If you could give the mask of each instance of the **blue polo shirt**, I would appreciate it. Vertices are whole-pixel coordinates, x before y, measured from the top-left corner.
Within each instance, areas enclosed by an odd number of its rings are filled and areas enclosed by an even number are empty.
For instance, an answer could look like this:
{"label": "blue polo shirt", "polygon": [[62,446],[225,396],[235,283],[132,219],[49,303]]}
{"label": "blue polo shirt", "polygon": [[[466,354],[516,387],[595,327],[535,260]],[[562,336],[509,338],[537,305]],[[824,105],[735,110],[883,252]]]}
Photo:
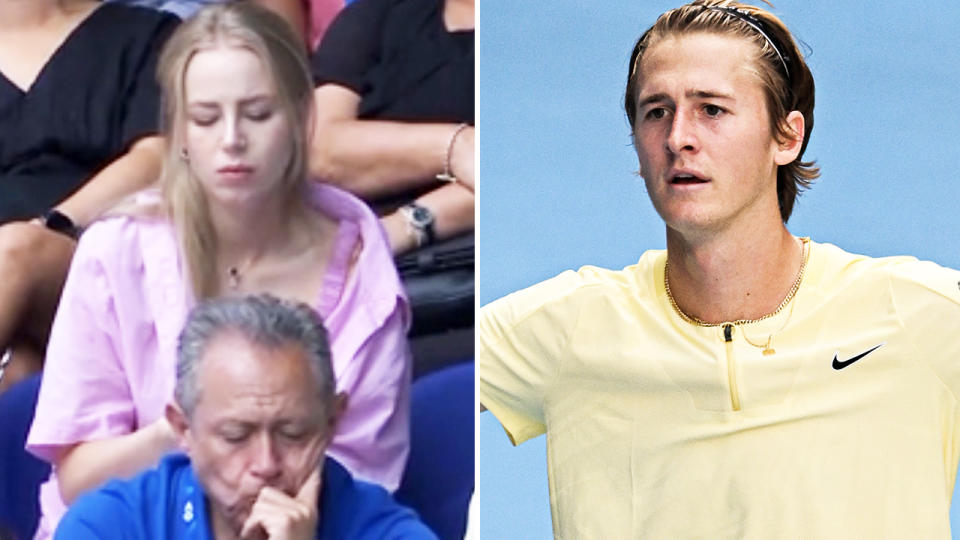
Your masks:
{"label": "blue polo shirt", "polygon": [[[102,487],[78,499],[60,522],[55,534],[56,539],[74,539],[95,538],[99,539],[150,540],[182,539],[211,540],[212,536],[203,490],[196,478],[187,456],[180,454],[172,454],[165,457],[156,468],[144,472],[128,480],[112,480]],[[328,457],[325,461],[319,507],[319,529],[316,536],[317,540],[355,539],[436,539],[435,535],[419,520],[413,511],[396,503],[388,492],[378,485],[356,480],[337,462]]]}

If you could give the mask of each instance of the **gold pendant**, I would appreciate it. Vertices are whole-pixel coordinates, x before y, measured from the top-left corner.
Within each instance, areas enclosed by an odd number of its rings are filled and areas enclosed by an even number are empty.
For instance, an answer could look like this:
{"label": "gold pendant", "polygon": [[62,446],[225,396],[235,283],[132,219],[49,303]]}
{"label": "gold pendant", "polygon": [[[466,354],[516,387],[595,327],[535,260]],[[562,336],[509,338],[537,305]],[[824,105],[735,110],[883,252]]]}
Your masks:
{"label": "gold pendant", "polygon": [[774,355],[776,351],[771,346],[772,339],[773,335],[769,334],[767,340],[762,349],[762,354],[765,356],[769,356]]}

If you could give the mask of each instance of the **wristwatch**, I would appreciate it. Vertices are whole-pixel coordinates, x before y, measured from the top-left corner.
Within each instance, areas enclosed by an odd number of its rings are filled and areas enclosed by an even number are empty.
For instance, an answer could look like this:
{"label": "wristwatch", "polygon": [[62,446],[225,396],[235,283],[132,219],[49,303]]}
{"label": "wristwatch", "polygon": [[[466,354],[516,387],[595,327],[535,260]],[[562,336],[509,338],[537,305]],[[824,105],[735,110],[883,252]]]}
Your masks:
{"label": "wristwatch", "polygon": [[435,236],[435,227],[434,229],[435,218],[432,212],[427,208],[415,202],[412,202],[400,208],[400,212],[406,219],[408,230],[416,239],[417,248],[433,243]]}
{"label": "wristwatch", "polygon": [[64,234],[75,240],[80,236],[81,231],[68,216],[55,209],[48,210],[39,218],[42,224],[50,230]]}

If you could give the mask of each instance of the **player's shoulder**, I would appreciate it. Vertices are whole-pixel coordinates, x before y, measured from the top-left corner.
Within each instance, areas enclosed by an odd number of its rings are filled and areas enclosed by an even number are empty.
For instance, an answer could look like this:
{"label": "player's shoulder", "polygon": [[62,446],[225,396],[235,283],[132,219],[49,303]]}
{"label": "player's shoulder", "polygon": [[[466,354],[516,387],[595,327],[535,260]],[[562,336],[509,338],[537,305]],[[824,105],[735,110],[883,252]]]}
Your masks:
{"label": "player's shoulder", "polygon": [[912,296],[922,298],[932,295],[960,305],[960,271],[943,266],[933,261],[921,260],[913,256],[897,256],[875,257],[851,253],[829,244],[819,244],[821,255],[825,261],[823,275],[824,281],[833,283],[842,289],[854,283],[862,286],[866,284],[889,290],[901,301]]}
{"label": "player's shoulder", "polygon": [[553,311],[578,310],[584,303],[593,301],[616,302],[642,297],[652,287],[655,264],[662,265],[666,251],[647,251],[637,263],[621,269],[610,269],[589,265],[583,266],[576,270],[567,270],[553,277],[506,296],[485,306],[482,311],[487,310],[492,311],[508,309],[519,319],[530,313],[545,310]]}

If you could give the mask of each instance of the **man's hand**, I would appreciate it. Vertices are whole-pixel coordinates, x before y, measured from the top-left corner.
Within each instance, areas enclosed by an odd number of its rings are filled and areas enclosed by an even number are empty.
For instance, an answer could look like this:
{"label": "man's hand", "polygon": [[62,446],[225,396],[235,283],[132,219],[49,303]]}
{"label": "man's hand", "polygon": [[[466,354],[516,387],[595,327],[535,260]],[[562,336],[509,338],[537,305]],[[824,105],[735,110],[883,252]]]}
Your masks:
{"label": "man's hand", "polygon": [[318,517],[318,500],[321,483],[320,469],[316,468],[304,483],[295,497],[291,497],[279,490],[267,486],[261,490],[241,531],[241,539],[258,538],[264,533],[269,540],[309,540],[316,537]]}

